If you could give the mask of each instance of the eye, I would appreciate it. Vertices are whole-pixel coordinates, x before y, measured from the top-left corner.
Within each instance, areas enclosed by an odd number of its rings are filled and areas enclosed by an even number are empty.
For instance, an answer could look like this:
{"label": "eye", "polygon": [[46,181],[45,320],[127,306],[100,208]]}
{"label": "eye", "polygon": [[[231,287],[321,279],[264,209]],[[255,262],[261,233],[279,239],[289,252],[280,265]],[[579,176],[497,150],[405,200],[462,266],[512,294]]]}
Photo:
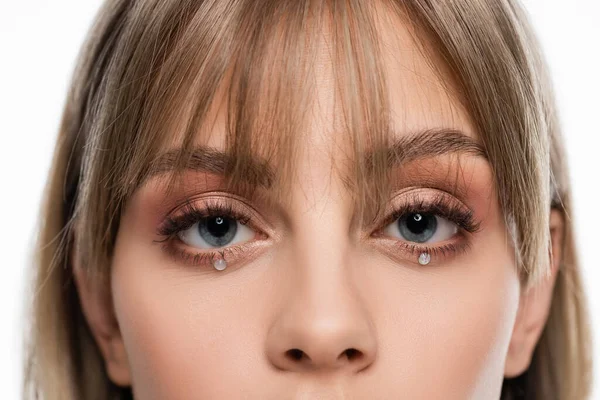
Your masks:
{"label": "eye", "polygon": [[178,233],[180,240],[190,246],[200,249],[209,249],[229,246],[251,240],[255,236],[255,232],[245,224],[234,218],[223,215],[218,215],[202,218],[189,228]]}
{"label": "eye", "polygon": [[384,233],[390,236],[397,237],[407,242],[424,243],[433,243],[442,242],[451,239],[458,231],[458,225],[440,216],[430,213],[410,213],[402,216],[384,228]]}

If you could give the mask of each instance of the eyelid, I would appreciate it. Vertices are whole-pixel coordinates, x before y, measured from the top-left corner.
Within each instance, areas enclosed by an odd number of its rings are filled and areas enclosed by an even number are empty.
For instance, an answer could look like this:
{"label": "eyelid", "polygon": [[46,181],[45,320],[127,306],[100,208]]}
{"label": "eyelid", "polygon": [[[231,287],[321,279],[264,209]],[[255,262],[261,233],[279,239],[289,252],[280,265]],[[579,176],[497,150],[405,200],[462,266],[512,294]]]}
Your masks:
{"label": "eyelid", "polygon": [[[387,204],[385,211],[381,214],[385,216],[378,221],[375,231],[382,229],[402,216],[412,213],[425,212],[431,212],[457,224],[460,229],[469,233],[476,233],[480,228],[480,223],[475,221],[473,211],[461,201],[449,193],[437,189],[423,188],[407,188],[394,196]],[[399,204],[397,199],[401,199]]]}
{"label": "eyelid", "polygon": [[[166,236],[177,232],[168,232],[169,222],[179,222],[187,216],[191,216],[200,217],[202,213],[209,215],[210,210],[215,208],[227,210],[238,219],[242,219],[246,224],[253,229],[269,236],[273,233],[273,227],[246,201],[242,198],[229,193],[219,192],[211,192],[211,193],[189,198],[183,203],[171,209],[167,214],[157,229],[158,236]],[[190,219],[187,229],[193,225]],[[199,202],[202,206],[198,207]]]}
{"label": "eyelid", "polygon": [[[377,223],[377,228],[371,231],[371,235],[376,241],[395,262],[408,260],[412,264],[418,265],[417,259],[420,253],[426,252],[430,254],[432,258],[430,266],[434,266],[469,250],[471,246],[471,236],[480,230],[480,223],[475,221],[473,211],[458,199],[447,192],[428,188],[407,188],[393,197],[386,208],[383,218]],[[430,212],[448,220],[458,225],[459,229],[454,239],[435,244],[410,242],[387,236],[382,233],[385,228],[403,215],[417,212]],[[395,200],[401,198],[400,206]]]}
{"label": "eyelid", "polygon": [[[219,256],[226,259],[227,264],[235,267],[248,261],[269,243],[269,233],[272,229],[268,223],[245,201],[237,196],[225,193],[221,194],[211,193],[211,196],[204,195],[188,199],[185,203],[171,209],[161,224],[157,227],[157,234],[164,239],[155,241],[163,244],[163,250],[168,254],[178,263],[194,266],[206,266]],[[218,248],[201,250],[192,247],[181,241],[178,234],[198,222],[200,218],[204,218],[219,213],[226,214],[238,220],[243,217],[246,224],[261,237],[252,239],[244,242]],[[199,207],[198,203],[203,203]]]}
{"label": "eyelid", "polygon": [[[429,188],[407,188],[393,197],[387,204],[384,218],[377,223],[377,229],[369,235],[379,238],[381,243],[391,252],[404,254],[405,259],[408,255],[414,256],[415,260],[419,253],[425,251],[431,254],[434,259],[432,265],[439,261],[436,256],[446,256],[468,250],[469,244],[465,233],[474,233],[479,230],[479,224],[473,220],[473,212],[463,203],[447,192]],[[206,210],[211,201],[214,206],[229,208],[237,215],[247,219],[249,227],[259,233],[265,235],[267,239],[275,237],[274,229],[258,212],[243,199],[228,193],[210,193],[188,199],[185,203],[171,209],[164,221],[159,226],[158,231],[161,236],[168,236],[164,241],[170,254],[178,257],[180,263],[184,258],[186,264],[198,265],[197,259],[201,258],[205,260],[219,254],[234,258],[243,258],[252,257],[258,249],[267,244],[267,240],[254,239],[247,242],[206,251],[184,250],[185,245],[173,243],[174,226],[169,226],[169,222],[177,221],[179,228],[178,232],[182,230],[179,218],[184,218],[190,212],[198,214],[198,210]],[[457,209],[461,209],[462,226],[458,223],[461,233],[461,240],[455,240],[451,243],[445,242],[439,245],[411,243],[375,234],[404,214],[421,211],[428,207],[439,215],[456,223],[452,218],[447,215]],[[205,207],[195,207],[199,203],[203,203]],[[245,255],[237,257],[241,252]],[[459,217],[458,212],[453,217]],[[463,217],[468,214],[468,218]]]}

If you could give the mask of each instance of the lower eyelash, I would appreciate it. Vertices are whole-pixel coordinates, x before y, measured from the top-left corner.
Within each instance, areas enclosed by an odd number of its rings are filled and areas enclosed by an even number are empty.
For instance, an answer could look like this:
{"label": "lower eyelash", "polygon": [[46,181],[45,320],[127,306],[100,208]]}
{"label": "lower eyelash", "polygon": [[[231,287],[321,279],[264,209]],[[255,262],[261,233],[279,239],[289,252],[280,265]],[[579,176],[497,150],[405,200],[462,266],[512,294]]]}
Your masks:
{"label": "lower eyelash", "polygon": [[[423,253],[429,254],[432,260],[446,259],[466,253],[470,250],[469,234],[474,234],[480,230],[480,223],[474,220],[473,212],[457,201],[450,200],[447,194],[441,193],[432,198],[426,199],[418,193],[414,193],[404,200],[404,204],[393,211],[378,225],[382,227],[373,236],[386,239],[386,247],[391,248],[393,253],[403,253],[405,258],[416,259]],[[439,245],[428,245],[424,243],[409,242],[385,236],[380,233],[382,228],[407,215],[415,213],[428,214],[444,218],[455,224],[459,227],[458,238],[451,242]]]}
{"label": "lower eyelash", "polygon": [[220,251],[216,251],[193,253],[179,248],[171,242],[166,242],[168,243],[163,244],[163,249],[172,257],[178,262],[182,262],[189,265],[205,265],[212,264],[217,256],[219,255],[223,258],[225,258],[225,249]]}
{"label": "lower eyelash", "polygon": [[414,244],[403,243],[402,246],[404,246],[406,251],[413,256],[417,256],[423,253],[428,253],[432,258],[441,257],[455,256],[459,254],[466,253],[470,248],[470,244],[466,242],[462,243],[451,243],[440,246],[425,246]]}
{"label": "lower eyelash", "polygon": [[396,239],[386,238],[386,242],[382,243],[386,251],[395,262],[398,262],[398,257],[403,260],[412,260],[414,263],[418,263],[418,257],[424,253],[428,254],[431,258],[431,264],[435,265],[442,260],[447,261],[452,258],[468,252],[471,247],[470,243],[464,237],[456,243],[448,243],[437,246],[429,246],[421,244],[405,242]]}
{"label": "lower eyelash", "polygon": [[168,240],[162,246],[164,251],[169,255],[177,262],[192,266],[208,266],[213,265],[214,261],[219,258],[223,259],[228,263],[239,258],[240,254],[248,254],[248,252],[252,250],[244,243],[228,247],[217,249],[211,251],[197,252],[191,252],[188,250],[184,250],[171,240]]}

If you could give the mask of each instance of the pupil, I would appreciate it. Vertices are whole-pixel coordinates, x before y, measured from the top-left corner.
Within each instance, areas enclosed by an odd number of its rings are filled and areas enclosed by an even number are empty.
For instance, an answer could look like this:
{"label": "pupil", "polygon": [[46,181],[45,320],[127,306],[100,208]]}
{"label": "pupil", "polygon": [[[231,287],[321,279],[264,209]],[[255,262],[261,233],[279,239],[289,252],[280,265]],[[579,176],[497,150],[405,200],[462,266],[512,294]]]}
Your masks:
{"label": "pupil", "polygon": [[412,214],[407,220],[407,228],[413,233],[417,234],[421,234],[427,229],[429,221],[420,214]]}
{"label": "pupil", "polygon": [[212,235],[217,237],[221,237],[225,235],[230,229],[230,221],[225,219],[222,217],[218,217],[214,218],[208,219],[206,225],[208,232]]}

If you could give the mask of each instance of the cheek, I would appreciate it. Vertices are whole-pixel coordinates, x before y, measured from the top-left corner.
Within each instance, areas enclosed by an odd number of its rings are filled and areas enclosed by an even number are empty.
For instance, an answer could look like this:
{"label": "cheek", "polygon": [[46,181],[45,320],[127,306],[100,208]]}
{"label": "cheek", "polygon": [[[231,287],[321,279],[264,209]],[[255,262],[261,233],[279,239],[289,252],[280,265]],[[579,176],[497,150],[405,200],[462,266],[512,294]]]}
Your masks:
{"label": "cheek", "polygon": [[[235,284],[223,276],[217,280],[198,269],[175,266],[166,256],[160,256],[159,244],[145,243],[135,237],[134,233],[124,229],[119,235],[113,260],[112,287],[115,307],[133,378],[135,397],[143,400],[160,399],[221,398],[236,398],[236,385],[230,384],[232,376],[243,387],[260,392],[251,376],[246,377],[248,371],[256,371],[256,349],[262,346],[259,328],[265,325],[258,322],[261,317],[258,311],[268,306],[259,304],[262,298],[251,283],[243,279],[244,270],[237,271]],[[235,327],[244,327],[243,333]]]}
{"label": "cheek", "polygon": [[497,398],[502,382],[504,364],[518,306],[519,282],[513,261],[502,237],[498,235],[479,245],[457,261],[428,271],[404,269],[399,272],[390,268],[390,273],[361,278],[371,286],[370,292],[379,294],[372,305],[373,309],[380,309],[375,313],[387,316],[379,321],[378,330],[381,337],[380,349],[384,364],[389,365],[395,371],[385,374],[393,379],[390,383],[422,398],[466,399]]}

